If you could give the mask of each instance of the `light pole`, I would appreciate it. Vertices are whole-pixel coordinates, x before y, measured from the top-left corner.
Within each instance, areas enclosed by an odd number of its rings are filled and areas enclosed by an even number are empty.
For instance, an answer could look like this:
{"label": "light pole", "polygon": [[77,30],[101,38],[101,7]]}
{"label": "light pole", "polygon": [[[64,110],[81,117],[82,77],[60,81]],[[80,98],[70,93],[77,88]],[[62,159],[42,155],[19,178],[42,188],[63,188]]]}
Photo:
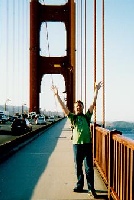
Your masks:
{"label": "light pole", "polygon": [[12,101],[10,99],[6,99],[5,104],[5,111],[7,111],[7,102]]}
{"label": "light pole", "polygon": [[27,104],[24,104],[26,103],[22,104],[22,115],[24,111],[24,106]]}

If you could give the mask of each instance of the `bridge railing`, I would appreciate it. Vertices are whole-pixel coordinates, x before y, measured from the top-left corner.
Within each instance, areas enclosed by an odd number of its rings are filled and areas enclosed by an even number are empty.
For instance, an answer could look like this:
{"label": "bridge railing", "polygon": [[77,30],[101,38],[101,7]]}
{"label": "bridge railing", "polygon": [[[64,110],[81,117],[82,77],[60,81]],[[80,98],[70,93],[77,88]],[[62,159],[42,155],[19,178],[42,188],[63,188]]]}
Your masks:
{"label": "bridge railing", "polygon": [[98,169],[108,189],[108,198],[111,199],[126,200],[130,200],[134,199],[134,145],[134,141],[128,138],[122,136],[120,132],[116,130],[112,131],[103,128],[98,126],[93,126],[93,149],[94,163]]}

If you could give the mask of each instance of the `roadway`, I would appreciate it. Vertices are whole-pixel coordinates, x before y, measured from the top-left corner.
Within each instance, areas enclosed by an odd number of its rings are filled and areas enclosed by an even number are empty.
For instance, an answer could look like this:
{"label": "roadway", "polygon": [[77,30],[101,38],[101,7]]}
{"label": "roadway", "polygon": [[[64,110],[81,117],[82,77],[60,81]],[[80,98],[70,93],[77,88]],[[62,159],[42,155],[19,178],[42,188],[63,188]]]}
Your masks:
{"label": "roadway", "polygon": [[[15,140],[14,139],[18,136],[13,136],[11,132],[11,123],[13,122],[8,122],[4,124],[0,124],[0,145],[9,141]],[[47,126],[45,125],[36,125],[34,121],[31,121],[32,125],[32,130],[34,131],[45,126]],[[48,125],[52,123],[51,122],[47,122],[47,124]]]}
{"label": "roadway", "polygon": [[[44,131],[41,135],[18,151],[12,156],[2,163],[0,165],[0,200],[63,200],[90,199],[87,193],[87,189],[86,184],[84,193],[74,193],[73,189],[75,185],[76,179],[74,168],[73,156],[72,145],[72,141],[70,140],[71,134],[70,125],[67,119],[63,119],[52,126],[48,129]],[[106,188],[95,167],[95,188],[98,193],[98,199],[105,199],[103,194],[106,193]]]}

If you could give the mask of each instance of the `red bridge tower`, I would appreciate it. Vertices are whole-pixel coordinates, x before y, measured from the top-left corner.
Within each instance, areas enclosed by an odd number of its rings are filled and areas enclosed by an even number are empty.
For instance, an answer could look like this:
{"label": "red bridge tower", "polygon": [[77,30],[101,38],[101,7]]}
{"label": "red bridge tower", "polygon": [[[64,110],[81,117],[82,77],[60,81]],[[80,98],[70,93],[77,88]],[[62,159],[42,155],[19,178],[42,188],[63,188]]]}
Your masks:
{"label": "red bridge tower", "polygon": [[[29,112],[34,111],[39,113],[39,96],[41,88],[41,79],[44,74],[59,74],[63,75],[65,82],[65,89],[67,93],[67,105],[70,110],[73,111],[73,104],[75,100],[75,5],[74,0],[70,0],[64,5],[43,5],[38,2],[38,0],[31,0],[30,5],[30,108]],[[67,52],[66,56],[62,57],[48,57],[40,56],[39,51],[40,53],[40,33],[41,23],[46,21],[61,22],[65,23],[66,30],[67,34],[67,39],[66,37],[67,43]],[[60,67],[54,67],[58,65]]]}

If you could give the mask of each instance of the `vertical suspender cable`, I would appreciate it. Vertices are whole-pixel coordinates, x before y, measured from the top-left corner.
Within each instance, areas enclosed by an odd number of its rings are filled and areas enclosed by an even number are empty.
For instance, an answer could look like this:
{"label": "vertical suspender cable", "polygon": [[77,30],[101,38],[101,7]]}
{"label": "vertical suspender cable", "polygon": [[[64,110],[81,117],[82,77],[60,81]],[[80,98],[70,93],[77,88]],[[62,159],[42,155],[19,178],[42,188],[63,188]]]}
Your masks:
{"label": "vertical suspender cable", "polygon": [[[50,52],[49,43],[48,30],[47,26],[47,22],[45,22],[46,26],[47,35],[48,47],[48,52],[50,58]],[[54,85],[53,77],[51,73],[51,77],[52,85]],[[57,110],[57,105],[56,100],[55,98],[55,104]],[[58,111],[57,112],[58,114]]]}
{"label": "vertical suspender cable", "polygon": [[102,64],[103,78],[103,119],[102,122],[104,128],[105,126],[105,66],[104,53],[105,53],[104,50],[104,0],[102,0]]}
{"label": "vertical suspender cable", "polygon": [[79,20],[78,21],[79,17],[79,13],[80,15],[79,10],[79,6],[80,8],[79,4],[79,0],[77,0],[77,65],[76,69],[77,77],[77,93],[76,94],[78,99],[79,87],[79,69],[78,71],[79,65],[80,56],[79,45],[79,39],[80,41],[79,33],[79,29],[80,27],[78,22]]}
{"label": "vertical suspender cable", "polygon": [[[18,37],[17,35],[18,38],[17,43],[18,55],[17,60],[18,58],[17,63],[17,83],[19,86],[20,82],[20,77],[21,79],[20,73],[20,69],[19,71],[20,67],[20,23],[21,25],[20,18],[20,12],[21,14],[20,7],[20,3],[19,5],[20,1],[18,1],[18,6],[17,4],[18,8],[17,6],[18,13],[17,11],[18,18],[17,25],[17,31]],[[20,113],[21,112],[19,106],[19,101],[21,97],[19,96],[21,95],[18,95],[18,99],[17,98],[18,106],[18,113]],[[18,94],[19,94],[19,88],[17,88],[17,90]]]}
{"label": "vertical suspender cable", "polygon": [[6,79],[6,98],[7,100],[8,92],[8,81],[9,83],[8,78],[9,78],[8,75],[9,70],[8,67],[8,63],[9,65],[8,61],[8,57],[9,55],[8,54],[9,50],[8,52],[9,48],[8,46],[9,44],[8,45],[9,39],[8,41],[9,37],[8,29],[9,23],[9,9],[8,0],[6,2],[6,74],[7,72]]}
{"label": "vertical suspender cable", "polygon": [[[94,88],[95,90],[96,78],[96,0],[94,0]],[[96,106],[95,104],[94,115],[94,122],[96,125]]]}
{"label": "vertical suspender cable", "polygon": [[[20,63],[21,67],[21,71],[22,77],[24,77],[24,27],[23,30],[21,30],[21,36],[20,34],[21,38],[21,43],[22,41],[21,48],[21,56],[22,62]],[[21,112],[23,112],[24,97],[24,87],[23,89],[24,83],[24,78],[21,79],[22,85],[21,100],[22,108]],[[21,18],[21,24],[23,28],[24,26],[25,27],[23,23],[24,23],[24,12],[23,14],[24,6],[24,1],[20,3],[22,3],[23,4],[19,7],[21,7],[21,15],[20,20]],[[22,36],[23,34],[23,38]]]}
{"label": "vertical suspender cable", "polygon": [[[14,74],[15,70],[15,0],[13,0],[13,49],[12,47],[13,55],[13,94],[14,94],[12,98],[14,98],[15,95],[15,77],[14,76],[15,72]],[[14,104],[13,106],[13,116],[15,112],[14,109]],[[13,100],[13,105],[14,103],[14,99]]]}
{"label": "vertical suspender cable", "polygon": [[[48,52],[50,58],[50,50],[49,46],[48,33],[47,22],[45,22],[46,26],[47,35],[48,47]],[[54,85],[52,74],[51,75],[52,85]]]}
{"label": "vertical suspender cable", "polygon": [[[78,92],[81,100],[82,100],[82,0],[78,1],[80,0],[77,0],[77,94]],[[79,17],[80,15],[80,19],[79,21]]]}
{"label": "vertical suspender cable", "polygon": [[87,60],[86,56],[87,52],[86,43],[86,38],[87,40],[86,35],[86,0],[85,1],[85,113],[86,111],[86,60]]}
{"label": "vertical suspender cable", "polygon": [[83,18],[82,13],[83,15],[82,10],[82,0],[81,1],[81,101],[82,99],[82,65],[83,67],[82,62],[82,43],[83,45],[82,40],[82,35],[83,37],[82,30],[82,16]]}
{"label": "vertical suspender cable", "polygon": [[[25,62],[26,72],[27,75],[27,70],[29,70],[29,65],[28,67],[29,59],[29,50],[28,52],[29,47],[28,49],[29,41],[28,37],[29,35],[29,29],[30,25],[29,27],[30,20],[27,20],[29,16],[29,12],[30,10],[29,6],[30,6],[29,2],[26,0],[24,1],[26,1],[25,16],[25,25],[26,23],[25,28],[26,33],[25,36],[25,53],[26,61],[25,59],[26,64]],[[27,113],[29,110],[29,105],[27,105]],[[27,80],[28,82],[28,79]],[[29,88],[28,89],[29,91]]]}

